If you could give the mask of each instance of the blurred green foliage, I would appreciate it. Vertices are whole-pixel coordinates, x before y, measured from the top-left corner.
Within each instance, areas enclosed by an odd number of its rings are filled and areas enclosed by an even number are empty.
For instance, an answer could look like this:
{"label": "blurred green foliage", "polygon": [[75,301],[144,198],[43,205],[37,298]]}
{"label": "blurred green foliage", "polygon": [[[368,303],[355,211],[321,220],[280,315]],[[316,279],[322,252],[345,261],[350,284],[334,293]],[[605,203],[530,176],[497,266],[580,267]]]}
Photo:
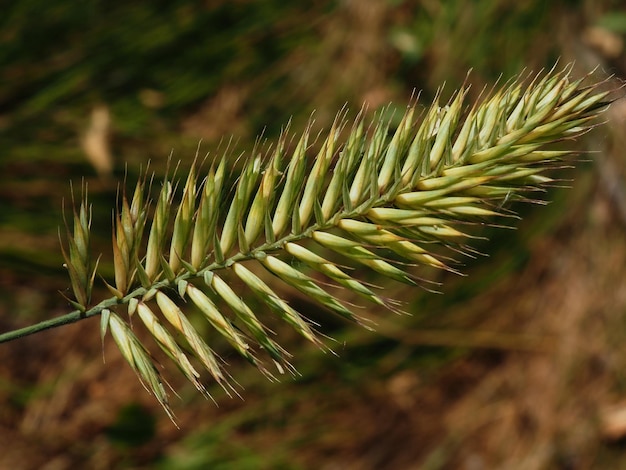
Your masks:
{"label": "blurred green foliage", "polygon": [[[0,107],[11,117],[5,126],[12,131],[46,122],[47,126],[63,119],[51,111],[63,107],[80,107],[99,101],[111,103],[116,120],[116,130],[130,136],[150,136],[153,132],[148,125],[157,116],[174,125],[183,112],[217,91],[222,84],[268,74],[286,53],[306,40],[311,41],[311,28],[303,28],[305,22],[297,19],[307,16],[316,2],[215,2],[211,7],[202,2],[100,2],[96,1],[47,3],[36,0],[11,3],[1,18],[0,71],[4,86],[0,92]],[[140,100],[144,90],[153,90],[162,96],[153,111]],[[20,137],[11,131],[12,138]]]}
{"label": "blurred green foliage", "polygon": [[133,447],[138,447],[148,442],[155,437],[156,431],[156,419],[149,411],[137,404],[131,403],[121,408],[116,420],[112,425],[108,426],[105,432],[110,441],[124,448]]}
{"label": "blurred green foliage", "polygon": [[597,21],[597,25],[615,33],[626,34],[626,12],[614,11],[610,11],[600,17]]}

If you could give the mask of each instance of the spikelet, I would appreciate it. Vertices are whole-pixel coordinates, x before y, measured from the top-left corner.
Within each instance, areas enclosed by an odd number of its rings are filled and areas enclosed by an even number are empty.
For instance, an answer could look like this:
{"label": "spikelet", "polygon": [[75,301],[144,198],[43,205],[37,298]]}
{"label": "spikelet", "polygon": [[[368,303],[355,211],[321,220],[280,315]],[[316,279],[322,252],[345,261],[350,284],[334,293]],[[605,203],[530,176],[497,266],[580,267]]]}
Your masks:
{"label": "spikelet", "polygon": [[152,393],[165,410],[170,418],[174,421],[174,416],[169,405],[169,399],[160,374],[153,362],[149,354],[139,340],[126,323],[119,316],[111,311],[108,316],[109,321],[108,325],[111,332],[112,336],[124,358],[130,365],[137,375],[142,384],[148,391]]}
{"label": "spikelet", "polygon": [[[68,271],[75,300],[67,298],[70,303],[80,311],[84,313],[87,309],[91,300],[91,295],[99,261],[92,265],[89,247],[91,220],[91,208],[88,201],[88,193],[86,184],[82,185],[82,199],[77,213],[72,190],[73,214],[73,233],[69,228],[67,221],[64,221],[69,248],[67,253],[61,241],[61,249],[64,260],[64,265]],[[59,230],[59,240],[61,235]]]}

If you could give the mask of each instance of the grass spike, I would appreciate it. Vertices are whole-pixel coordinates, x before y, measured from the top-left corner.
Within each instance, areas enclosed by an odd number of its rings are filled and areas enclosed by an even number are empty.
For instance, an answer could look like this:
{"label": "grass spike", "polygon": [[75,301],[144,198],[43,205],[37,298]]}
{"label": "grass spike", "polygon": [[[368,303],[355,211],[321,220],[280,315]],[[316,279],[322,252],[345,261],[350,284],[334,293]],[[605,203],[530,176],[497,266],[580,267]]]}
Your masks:
{"label": "grass spike", "polygon": [[[226,280],[223,270],[228,269],[270,310],[305,338],[319,345],[312,328],[289,303],[255,273],[254,266],[266,269],[278,281],[296,289],[319,304],[353,322],[361,322],[345,293],[354,294],[370,304],[397,311],[393,299],[384,299],[361,277],[359,268],[349,272],[345,265],[368,268],[383,277],[421,288],[426,282],[418,276],[420,265],[452,271],[449,254],[474,256],[469,244],[476,234],[465,229],[481,224],[495,225],[493,218],[513,215],[502,206],[509,200],[534,202],[528,193],[541,190],[558,179],[545,172],[564,166],[572,151],[558,144],[593,129],[593,119],[611,102],[601,85],[570,79],[571,65],[560,71],[553,69],[526,79],[516,78],[483,94],[482,101],[466,106],[467,86],[460,89],[441,107],[441,88],[420,118],[416,117],[416,103],[411,103],[398,126],[392,130],[383,110],[366,123],[361,112],[347,133],[345,109],[339,112],[315,155],[309,155],[311,121],[307,124],[293,149],[287,143],[285,130],[269,156],[256,148],[244,162],[233,188],[224,188],[234,155],[228,149],[199,182],[200,167],[193,163],[181,194],[175,194],[176,179],[167,175],[156,201],[146,243],[142,239],[152,205],[146,201],[146,173],[139,178],[130,203],[124,191],[113,218],[112,240],[115,278],[108,287],[113,296],[88,310],[97,264],[88,249],[92,211],[84,188],[80,205],[73,204],[72,230],[67,223],[61,249],[75,300],[67,299],[77,308],[76,319],[102,314],[101,334],[111,333],[121,352],[142,381],[172,417],[163,382],[149,354],[124,320],[113,311],[115,306],[126,306],[129,312],[137,312],[148,331],[201,392],[196,372],[186,357],[193,354],[226,391],[230,390],[222,363],[188,321],[182,310],[170,296],[183,297],[198,308],[206,320],[236,351],[272,379],[256,353],[265,350],[282,371],[289,356],[262,323],[264,311],[257,312]],[[148,303],[154,301],[178,338],[171,335]],[[215,292],[208,295],[196,286],[204,281]],[[233,312],[224,314],[211,298]]]}

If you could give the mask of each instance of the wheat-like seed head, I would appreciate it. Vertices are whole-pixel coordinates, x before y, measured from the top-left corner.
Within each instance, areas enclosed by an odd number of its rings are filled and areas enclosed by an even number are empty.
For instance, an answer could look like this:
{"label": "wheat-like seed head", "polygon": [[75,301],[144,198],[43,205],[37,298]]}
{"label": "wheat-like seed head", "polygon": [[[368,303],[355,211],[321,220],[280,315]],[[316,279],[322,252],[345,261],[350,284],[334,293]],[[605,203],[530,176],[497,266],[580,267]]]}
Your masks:
{"label": "wheat-like seed head", "polygon": [[[542,173],[557,166],[572,152],[545,148],[546,144],[581,135],[591,127],[591,122],[608,103],[607,92],[600,92],[597,85],[584,87],[581,80],[570,81],[568,68],[536,77],[528,84],[515,80],[469,110],[464,110],[465,89],[459,90],[443,108],[435,99],[418,124],[416,106],[410,106],[389,140],[389,123],[378,117],[368,126],[360,117],[348,131],[343,113],[336,119],[316,155],[308,158],[310,126],[302,134],[294,150],[288,151],[286,131],[269,155],[254,155],[244,163],[231,195],[225,186],[229,155],[224,155],[200,180],[195,162],[178,197],[175,182],[164,180],[149,223],[150,204],[145,198],[145,178],[137,183],[131,204],[123,193],[112,232],[115,285],[108,285],[120,308],[125,305],[129,315],[136,313],[160,347],[202,394],[208,395],[200,373],[192,364],[190,355],[228,392],[228,376],[216,354],[191,324],[175,299],[188,298],[211,326],[242,356],[271,378],[263,357],[266,353],[279,370],[290,369],[289,355],[271,336],[262,319],[271,312],[314,344],[321,344],[312,325],[255,272],[254,265],[264,268],[275,278],[350,321],[361,323],[361,319],[331,286],[339,286],[373,304],[397,311],[397,303],[380,295],[341,262],[360,265],[399,282],[419,286],[416,264],[454,271],[449,259],[432,250],[433,243],[463,252],[468,236],[464,224],[483,222],[500,215],[503,202],[515,198],[525,200],[524,192],[545,186],[553,181]],[[103,314],[102,332],[109,328],[122,354],[172,417],[160,373],[122,315],[108,310]],[[89,303],[95,271],[90,265],[88,249],[90,223],[86,194],[74,219],[73,235],[68,228],[69,254],[63,250],[77,304],[83,312]],[[269,309],[257,312],[223,277],[230,270],[261,303]],[[328,279],[326,283],[311,275],[316,272]],[[142,247],[145,228],[148,243]]]}

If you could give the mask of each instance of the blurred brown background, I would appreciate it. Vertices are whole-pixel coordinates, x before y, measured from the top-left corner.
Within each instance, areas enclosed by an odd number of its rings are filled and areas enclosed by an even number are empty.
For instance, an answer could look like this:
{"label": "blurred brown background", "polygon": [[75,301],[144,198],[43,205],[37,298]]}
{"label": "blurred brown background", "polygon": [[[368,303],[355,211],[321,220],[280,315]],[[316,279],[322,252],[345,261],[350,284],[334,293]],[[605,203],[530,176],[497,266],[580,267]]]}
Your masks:
{"label": "blurred brown background", "polygon": [[[490,230],[490,242],[477,245],[491,257],[466,262],[467,278],[446,276],[442,296],[390,285],[409,306],[413,316],[381,315],[376,334],[345,326],[312,304],[300,306],[323,321],[339,358],[305,345],[288,330],[279,332],[302,377],[269,383],[253,369],[233,361],[230,372],[245,388],[243,401],[217,396],[219,407],[201,398],[172,369],[168,375],[182,397],[173,401],[180,428],[175,428],[153,399],[146,394],[110,340],[105,341],[103,365],[98,320],[92,319],[0,346],[0,468],[61,470],[78,468],[237,469],[563,469],[626,468],[626,268],[624,162],[625,103],[619,100],[604,116],[609,122],[577,142],[586,160],[559,177],[571,179],[570,188],[551,191],[547,207],[513,207],[525,216],[517,230]],[[87,180],[94,209],[94,252],[102,252],[104,273],[111,273],[110,222],[118,185],[126,170],[131,183],[149,160],[157,175],[162,174],[169,154],[189,165],[201,140],[201,152],[214,152],[233,135],[241,152],[251,148],[258,133],[273,140],[291,117],[293,131],[301,130],[313,111],[318,127],[326,127],[346,102],[353,116],[365,101],[371,112],[390,102],[402,110],[416,88],[426,105],[443,82],[448,96],[467,79],[475,99],[484,87],[522,72],[575,61],[578,76],[598,67],[595,77],[626,77],[626,9],[620,1],[569,0],[512,2],[505,0],[411,0],[126,2],[16,0],[0,16],[0,330],[6,331],[70,311],[59,292],[68,288],[57,239],[63,199],[69,200],[69,181]]]}

